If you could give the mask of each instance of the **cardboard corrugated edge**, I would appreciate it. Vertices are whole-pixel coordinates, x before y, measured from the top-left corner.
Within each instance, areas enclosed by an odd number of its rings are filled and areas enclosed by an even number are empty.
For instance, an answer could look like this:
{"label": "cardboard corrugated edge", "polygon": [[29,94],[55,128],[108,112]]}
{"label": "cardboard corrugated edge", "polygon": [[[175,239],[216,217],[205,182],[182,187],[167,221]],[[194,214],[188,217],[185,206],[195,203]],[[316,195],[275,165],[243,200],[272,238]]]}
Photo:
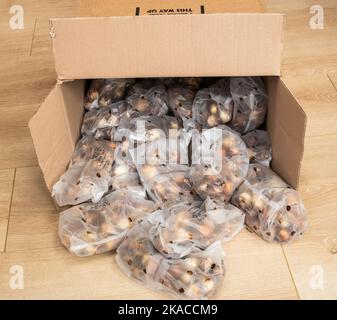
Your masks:
{"label": "cardboard corrugated edge", "polygon": [[60,82],[72,79],[99,78],[115,77],[119,78],[142,77],[210,76],[280,75],[281,59],[283,44],[283,34],[284,14],[252,14],[254,13],[240,14],[223,13],[219,14],[150,16],[129,17],[131,16],[110,17],[51,19],[51,30],[56,71]]}

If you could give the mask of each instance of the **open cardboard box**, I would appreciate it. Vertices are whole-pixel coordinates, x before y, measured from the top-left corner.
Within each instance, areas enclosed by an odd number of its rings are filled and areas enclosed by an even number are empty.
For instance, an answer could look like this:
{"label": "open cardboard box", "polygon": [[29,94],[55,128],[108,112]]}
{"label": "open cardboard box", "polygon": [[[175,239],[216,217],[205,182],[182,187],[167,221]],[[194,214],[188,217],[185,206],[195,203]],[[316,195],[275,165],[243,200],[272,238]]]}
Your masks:
{"label": "open cardboard box", "polygon": [[[273,149],[272,169],[297,190],[299,185],[306,124],[306,115],[280,77],[280,73],[284,17],[280,14],[250,13],[216,13],[222,10],[213,5],[212,14],[204,13],[206,8],[200,7],[202,13],[184,12],[174,9],[175,14],[153,15],[154,9],[144,10],[145,16],[133,16],[140,13],[139,7],[132,13],[124,8],[117,8],[116,14],[112,17],[52,19],[50,33],[53,42],[55,65],[58,78],[57,83],[39,109],[29,122],[30,129],[40,166],[49,191],[67,168],[70,159],[79,136],[84,111],[83,102],[85,91],[85,79],[100,78],[174,77],[191,76],[241,76],[258,75],[264,77],[269,96],[269,106],[267,120],[267,129],[271,137]],[[179,8],[186,7],[180,4]]]}

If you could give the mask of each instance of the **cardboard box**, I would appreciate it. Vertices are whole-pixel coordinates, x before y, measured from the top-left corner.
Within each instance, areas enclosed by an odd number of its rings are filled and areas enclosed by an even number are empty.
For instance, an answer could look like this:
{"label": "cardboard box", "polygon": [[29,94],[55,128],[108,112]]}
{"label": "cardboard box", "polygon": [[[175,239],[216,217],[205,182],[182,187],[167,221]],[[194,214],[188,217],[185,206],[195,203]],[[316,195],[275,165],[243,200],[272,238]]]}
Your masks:
{"label": "cardboard box", "polygon": [[115,7],[116,16],[61,19],[52,19],[50,33],[53,43],[57,83],[39,109],[29,122],[30,129],[40,166],[49,191],[66,169],[79,136],[83,113],[83,102],[85,87],[85,79],[98,78],[129,77],[227,76],[242,76],[255,75],[264,76],[269,96],[269,107],[267,119],[267,128],[271,137],[273,149],[272,168],[292,186],[298,188],[303,154],[306,123],[306,115],[280,77],[281,58],[283,39],[283,14],[251,13],[221,13],[222,8],[212,4],[212,13],[208,13],[206,5],[189,7],[190,1],[180,1],[177,5],[173,0],[171,10],[161,11],[164,5],[156,6],[151,2],[145,2],[144,6],[137,7],[129,6]]}

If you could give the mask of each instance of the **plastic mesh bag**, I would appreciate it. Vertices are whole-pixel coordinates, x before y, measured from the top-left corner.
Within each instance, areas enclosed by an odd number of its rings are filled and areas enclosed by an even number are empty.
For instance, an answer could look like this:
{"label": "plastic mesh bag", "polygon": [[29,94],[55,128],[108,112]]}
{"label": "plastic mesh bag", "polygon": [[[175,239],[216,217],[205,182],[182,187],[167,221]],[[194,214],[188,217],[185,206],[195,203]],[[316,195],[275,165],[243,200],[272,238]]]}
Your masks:
{"label": "plastic mesh bag", "polygon": [[188,87],[180,85],[173,85],[168,88],[168,99],[170,108],[178,119],[182,119],[183,121],[187,119],[192,119],[192,108],[193,102],[196,92],[196,91]]}
{"label": "plastic mesh bag", "polygon": [[268,167],[272,158],[272,150],[270,138],[267,131],[261,130],[254,130],[242,136],[242,140],[243,139],[247,147],[248,153],[250,160],[250,162],[259,163]]}
{"label": "plastic mesh bag", "polygon": [[125,188],[133,191],[141,195],[145,195],[145,190],[140,182],[138,173],[136,168],[129,153],[129,141],[117,142],[110,142],[106,140],[95,140],[93,137],[85,136],[77,142],[68,170],[63,174],[57,183],[53,187],[52,194],[59,206],[70,205],[75,205],[87,201],[98,202],[106,192]]}
{"label": "plastic mesh bag", "polygon": [[233,108],[233,103],[232,99],[230,95],[229,86],[229,79],[223,78],[208,88],[202,89],[198,91],[193,102],[192,112],[193,114],[193,120],[203,128],[211,128],[228,122],[231,120]]}
{"label": "plastic mesh bag", "polygon": [[[188,155],[188,149],[189,137],[182,131],[176,136],[178,140],[172,139],[161,139],[139,146],[132,151],[132,156],[137,168],[140,178],[150,197],[162,205],[168,206],[174,203],[183,201],[188,202],[192,202],[199,199],[198,195],[194,192],[189,176]],[[145,155],[141,164],[140,155]]]}
{"label": "plastic mesh bag", "polygon": [[61,213],[59,221],[59,236],[64,246],[71,252],[78,256],[87,256],[102,253],[116,249],[126,235],[127,230],[131,228],[137,219],[156,210],[158,206],[153,202],[145,199],[132,192],[125,190],[118,190],[109,194],[103,198],[97,204],[85,203],[73,207]]}
{"label": "plastic mesh bag", "polygon": [[52,195],[59,206],[70,205],[75,205],[90,200],[97,203],[109,189],[111,177],[111,172],[114,161],[114,155],[116,144],[105,140],[93,140],[89,138],[84,138],[78,142],[70,165],[68,169],[60,178],[52,188]]}
{"label": "plastic mesh bag", "polygon": [[264,122],[267,110],[267,94],[262,79],[259,77],[230,77],[230,90],[232,98],[234,102],[233,116],[228,125],[233,129],[241,133],[245,133],[254,129],[255,129]]}
{"label": "plastic mesh bag", "polygon": [[192,184],[189,178],[189,167],[184,165],[160,165],[158,166],[154,165],[147,164],[139,166],[138,170],[141,180],[149,195],[153,200],[163,205],[168,206],[173,203],[178,203],[182,201],[191,202],[199,200],[198,195],[194,192]]}
{"label": "plastic mesh bag", "polygon": [[241,230],[244,224],[244,214],[237,208],[229,204],[218,204],[209,199],[207,199],[200,209],[199,203],[187,204],[178,204],[160,212],[160,220],[158,224],[151,228],[150,233],[151,241],[159,252],[166,257],[176,259],[181,258],[195,251],[197,249],[205,249],[210,245],[217,240],[230,240]]}
{"label": "plastic mesh bag", "polygon": [[97,108],[106,107],[113,103],[124,99],[125,95],[126,89],[130,84],[134,83],[134,79],[93,79],[89,89],[84,100],[84,106],[86,110],[97,109]]}
{"label": "plastic mesh bag", "polygon": [[159,117],[165,115],[168,111],[168,99],[166,90],[164,85],[160,81],[147,80],[141,81],[130,87],[127,93],[127,101],[140,115],[159,116]]}
{"label": "plastic mesh bag", "polygon": [[89,111],[85,112],[82,123],[81,130],[81,134],[84,135],[90,136],[94,136],[97,130],[97,119],[98,109],[92,109]]}
{"label": "plastic mesh bag", "polygon": [[145,189],[141,183],[139,177],[136,167],[133,162],[130,153],[129,154],[130,142],[126,140],[117,145],[115,152],[115,161],[112,169],[111,176],[111,186],[113,190],[121,189],[126,188],[126,189],[134,192],[143,197],[145,197],[146,193]]}
{"label": "plastic mesh bag", "polygon": [[192,164],[190,172],[191,181],[196,191],[202,199],[210,198],[228,202],[235,189],[244,179],[248,171],[249,160],[247,150],[245,144],[238,134],[225,126],[205,130],[201,139],[201,143],[192,150],[193,154]]}
{"label": "plastic mesh bag", "polygon": [[155,277],[161,262],[164,258],[155,248],[149,238],[149,231],[155,222],[152,220],[156,218],[155,213],[137,221],[133,227],[129,231],[125,239],[118,248],[116,258],[117,263],[123,272],[132,277],[142,282],[151,287],[151,284],[155,282]]}
{"label": "plastic mesh bag", "polygon": [[160,266],[157,276],[158,281],[161,285],[161,289],[166,291],[180,298],[201,300],[208,299],[215,295],[221,286],[223,282],[225,274],[225,270],[223,258],[224,254],[222,248],[221,241],[216,241],[205,250],[203,251],[200,250],[192,253],[183,259],[173,260],[165,260]]}
{"label": "plastic mesh bag", "polygon": [[77,142],[73,153],[70,162],[70,166],[80,162],[84,162],[90,160],[93,156],[95,147],[101,144],[104,145],[110,145],[113,149],[117,146],[114,144],[109,144],[109,142],[101,141],[96,141],[93,137],[89,136],[85,136],[78,140]]}
{"label": "plastic mesh bag", "polygon": [[205,299],[211,297],[216,291],[222,283],[224,276],[224,272],[223,253],[221,243],[217,241],[204,251],[198,250],[184,259],[173,260],[167,259],[156,250],[149,238],[149,231],[158,219],[157,212],[156,212],[138,221],[128,233],[126,238],[117,250],[116,261],[122,271],[130,277],[134,278],[152,289],[165,291],[180,298],[191,299]]}
{"label": "plastic mesh bag", "polygon": [[110,140],[112,139],[118,126],[119,126],[122,118],[126,121],[131,118],[131,117],[134,112],[125,100],[123,100],[99,109],[93,109],[85,113],[81,130],[82,135],[94,136],[97,140],[98,139],[102,138]]}
{"label": "plastic mesh bag", "polygon": [[245,222],[248,227],[267,241],[286,242],[290,242],[301,235],[306,228],[307,224],[306,211],[297,191],[292,189],[278,176],[273,171],[267,167],[259,164],[250,164],[249,171],[246,179],[238,188],[233,195],[231,202],[246,213]]}
{"label": "plastic mesh bag", "polygon": [[152,141],[167,137],[170,129],[178,129],[179,125],[177,119],[173,117],[167,116],[158,117],[152,116],[140,116],[138,117],[132,117],[129,119],[123,119],[117,131],[116,132],[115,137],[118,141],[127,139],[130,142],[145,142]]}

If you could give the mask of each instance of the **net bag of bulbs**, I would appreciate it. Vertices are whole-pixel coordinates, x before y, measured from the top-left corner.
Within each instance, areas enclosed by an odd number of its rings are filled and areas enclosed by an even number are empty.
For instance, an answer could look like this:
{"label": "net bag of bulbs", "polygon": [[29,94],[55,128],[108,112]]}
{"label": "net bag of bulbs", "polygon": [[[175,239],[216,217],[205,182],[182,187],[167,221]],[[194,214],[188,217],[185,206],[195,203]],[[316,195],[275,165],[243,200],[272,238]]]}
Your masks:
{"label": "net bag of bulbs", "polygon": [[187,86],[183,86],[178,84],[172,84],[168,89],[168,96],[169,106],[176,118],[184,122],[185,121],[192,119],[192,107],[196,92],[196,91]]}
{"label": "net bag of bulbs", "polygon": [[84,107],[86,110],[97,109],[111,105],[113,103],[124,99],[126,91],[129,86],[134,83],[134,79],[94,79],[91,83],[90,87],[84,100]]}
{"label": "net bag of bulbs", "polygon": [[115,134],[121,123],[129,121],[135,112],[128,103],[124,100],[122,100],[111,104],[105,107],[97,109],[92,109],[85,113],[81,130],[82,135],[87,136],[92,136],[97,139],[104,138],[102,139],[112,140]]}
{"label": "net bag of bulbs", "polygon": [[77,143],[67,169],[52,188],[52,195],[59,207],[65,207],[59,218],[59,236],[62,243],[71,253],[82,257],[108,252],[116,252],[116,262],[123,272],[150,288],[167,292],[176,297],[187,299],[210,299],[221,286],[225,274],[223,244],[240,232],[244,225],[263,239],[270,242],[287,243],[301,236],[307,227],[306,212],[298,193],[269,168],[272,157],[272,146],[268,133],[264,129],[268,100],[263,81],[260,77],[228,77],[222,78],[101,79],[95,79],[90,83],[84,102],[85,112],[81,129],[81,137]]}
{"label": "net bag of bulbs", "polygon": [[232,77],[230,80],[230,93],[233,100],[233,115],[231,120],[228,125],[233,129],[241,133],[246,133],[258,127],[264,122],[267,111],[267,94],[262,79],[259,77]]}
{"label": "net bag of bulbs", "polygon": [[138,113],[142,115],[155,116],[159,117],[165,115],[168,111],[168,101],[167,92],[165,86],[159,81],[145,80],[137,83],[129,87],[126,100]]}
{"label": "net bag of bulbs", "polygon": [[266,166],[269,166],[272,158],[272,153],[271,142],[267,131],[261,130],[253,130],[242,136],[242,138],[246,145],[250,162],[255,163],[259,163]]}
{"label": "net bag of bulbs", "polygon": [[169,116],[156,117],[152,116],[137,116],[137,114],[133,114],[130,118],[128,117],[123,118],[120,124],[116,130],[114,140],[125,140],[134,143],[135,146],[140,143],[154,141],[160,138],[165,138],[169,133],[169,129],[178,129],[179,125],[178,121],[175,117]]}
{"label": "net bag of bulbs", "polygon": [[197,249],[204,250],[214,242],[218,240],[230,240],[242,229],[244,222],[244,216],[243,212],[234,206],[229,204],[218,204],[210,199],[206,199],[202,206],[199,202],[191,203],[186,203],[174,205],[157,213],[157,223],[150,229],[150,238],[155,248],[165,257],[171,259],[178,259],[184,257]]}
{"label": "net bag of bulbs", "polygon": [[105,140],[95,140],[90,137],[83,137],[77,144],[68,169],[61,177],[57,183],[52,187],[52,195],[59,206],[71,205],[75,205],[89,200],[93,202],[98,202],[109,189],[111,178],[111,171],[114,160],[114,152],[116,147],[116,143]]}
{"label": "net bag of bulbs", "polygon": [[[176,140],[164,138],[138,147],[132,151],[133,157],[138,157],[142,154],[146,157],[146,164],[138,164],[137,167],[141,181],[151,199],[155,201],[163,207],[167,207],[183,201],[190,202],[200,200],[192,186],[189,175],[189,165],[179,163],[188,163],[186,150],[188,149],[188,139],[180,139]],[[176,141],[176,148],[170,149],[170,144]],[[137,163],[141,162],[134,158]],[[168,164],[165,159],[169,158]],[[185,157],[185,161],[182,159]]]}
{"label": "net bag of bulbs", "polygon": [[108,194],[104,197],[96,204],[87,202],[72,207],[62,212],[60,216],[59,225],[59,236],[61,241],[68,250],[78,256],[87,256],[107,252],[116,249],[125,236],[127,231],[132,227],[136,220],[151,212],[155,211],[158,207],[153,201],[147,200],[138,194],[126,189],[120,189]]}
{"label": "net bag of bulbs", "polygon": [[193,102],[193,120],[202,128],[211,128],[229,122],[232,117],[233,107],[233,101],[230,95],[229,84],[229,79],[225,78],[220,80],[216,83],[208,88],[205,88],[198,91]]}
{"label": "net bag of bulbs", "polygon": [[303,233],[307,225],[306,211],[297,191],[290,188],[283,180],[267,167],[259,164],[250,164],[248,174],[244,181],[235,192],[231,200],[232,204],[243,210],[246,215],[245,223],[249,228],[268,241],[274,241],[283,243],[292,241]]}
{"label": "net bag of bulbs", "polygon": [[160,216],[155,212],[138,221],[128,233],[126,238],[118,248],[117,251],[116,260],[118,265],[124,273],[140,282],[149,288],[167,292],[176,297],[187,299],[204,299],[212,297],[221,285],[225,274],[224,266],[222,245],[220,241],[213,242],[206,250],[196,248],[182,259],[169,259],[163,256],[154,246],[149,236],[152,228],[159,222]]}
{"label": "net bag of bulbs", "polygon": [[225,126],[219,126],[214,128],[203,131],[198,145],[194,147],[192,157],[198,158],[192,162],[197,163],[200,158],[200,163],[191,166],[190,175],[192,183],[199,196],[203,199],[210,198],[228,202],[235,189],[243,180],[247,174],[249,162],[247,149],[245,144],[237,133]]}

